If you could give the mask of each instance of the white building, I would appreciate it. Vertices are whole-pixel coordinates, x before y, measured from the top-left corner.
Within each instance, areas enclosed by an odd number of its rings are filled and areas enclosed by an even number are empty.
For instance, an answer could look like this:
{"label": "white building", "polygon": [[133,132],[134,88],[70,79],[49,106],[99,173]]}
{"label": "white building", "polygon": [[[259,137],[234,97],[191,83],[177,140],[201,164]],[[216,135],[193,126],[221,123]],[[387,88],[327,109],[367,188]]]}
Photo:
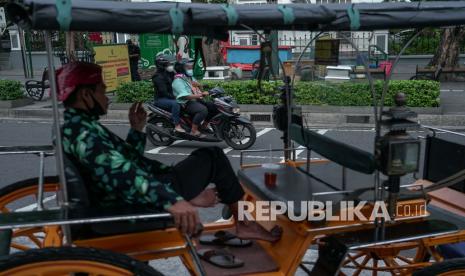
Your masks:
{"label": "white building", "polygon": [[[360,51],[368,51],[371,44],[378,46],[371,49],[380,49],[386,53],[388,53],[388,30],[380,30],[382,31],[368,32],[330,32],[329,35],[333,38],[349,37],[355,45],[356,44]],[[293,53],[300,53],[308,43],[316,34],[308,31],[280,31],[278,35],[280,45],[290,46],[294,46]],[[230,41],[232,45],[259,45],[260,41],[258,35],[250,31],[233,31],[231,35]],[[333,1],[329,0],[277,0],[277,4],[304,3],[312,3],[316,4],[325,3],[359,3],[363,2],[367,3],[378,3],[384,0],[368,0],[364,1],[358,0],[337,0]],[[233,0],[233,3],[238,4],[267,4],[267,0]],[[349,42],[341,38],[341,44],[340,49],[341,53],[348,52],[353,52],[353,48]]]}

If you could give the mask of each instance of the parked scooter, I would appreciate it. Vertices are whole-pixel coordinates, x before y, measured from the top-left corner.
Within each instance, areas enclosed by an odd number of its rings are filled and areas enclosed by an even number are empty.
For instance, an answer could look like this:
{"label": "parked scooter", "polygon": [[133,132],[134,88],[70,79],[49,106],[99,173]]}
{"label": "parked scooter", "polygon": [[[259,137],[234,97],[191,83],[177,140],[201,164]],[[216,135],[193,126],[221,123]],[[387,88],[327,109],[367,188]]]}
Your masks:
{"label": "parked scooter", "polygon": [[209,91],[209,95],[219,112],[209,122],[208,129],[199,129],[206,137],[197,137],[189,134],[192,123],[190,116],[186,113],[182,112],[180,125],[186,130],[186,133],[175,132],[171,117],[171,113],[154,105],[154,103],[149,103],[148,108],[153,112],[149,114],[147,126],[147,135],[150,142],[156,146],[166,146],[170,145],[176,140],[191,140],[207,142],[216,142],[225,141],[227,145],[236,150],[245,150],[252,146],[256,140],[256,130],[250,121],[246,118],[240,116],[240,110],[238,105],[232,97],[225,95],[225,91],[221,87],[216,87]]}

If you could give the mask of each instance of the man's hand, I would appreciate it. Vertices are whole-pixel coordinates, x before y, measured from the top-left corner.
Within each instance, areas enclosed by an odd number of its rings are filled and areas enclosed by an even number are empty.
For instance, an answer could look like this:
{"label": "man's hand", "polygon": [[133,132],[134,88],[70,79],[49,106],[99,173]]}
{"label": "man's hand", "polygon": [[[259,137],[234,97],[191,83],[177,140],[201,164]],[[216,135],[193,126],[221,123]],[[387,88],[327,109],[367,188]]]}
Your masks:
{"label": "man's hand", "polygon": [[197,230],[197,225],[200,224],[200,221],[197,209],[187,201],[182,200],[177,202],[166,210],[173,215],[174,221],[177,228],[180,229],[183,234],[195,235]]}
{"label": "man's hand", "polygon": [[198,82],[196,81],[192,81],[192,86],[196,87],[200,89],[202,89],[202,85]]}
{"label": "man's hand", "polygon": [[209,94],[209,92],[202,92],[203,97],[204,96],[208,96]]}
{"label": "man's hand", "polygon": [[147,117],[147,113],[143,107],[141,102],[137,102],[139,103],[135,103],[130,107],[129,112],[129,119],[131,127],[132,128],[138,131],[142,132],[145,126]]}

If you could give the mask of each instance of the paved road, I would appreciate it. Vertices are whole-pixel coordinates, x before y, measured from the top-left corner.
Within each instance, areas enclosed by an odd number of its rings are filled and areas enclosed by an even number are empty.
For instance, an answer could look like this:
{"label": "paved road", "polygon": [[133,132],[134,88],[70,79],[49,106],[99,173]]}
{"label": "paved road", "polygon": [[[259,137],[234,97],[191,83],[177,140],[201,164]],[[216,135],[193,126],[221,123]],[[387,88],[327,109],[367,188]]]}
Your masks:
{"label": "paved road", "polygon": [[[29,145],[37,145],[50,144],[51,123],[47,122],[8,121],[0,123],[1,134],[0,139],[0,146]],[[240,165],[240,152],[232,149],[223,143],[212,144],[196,142],[183,141],[168,147],[155,147],[147,142],[146,153],[147,157],[156,159],[167,164],[172,164],[181,160],[196,148],[213,145],[221,147],[227,155],[236,171]],[[16,155],[18,156],[0,156],[0,172],[2,176],[0,188],[18,180],[38,176],[38,158],[34,156]],[[319,133],[368,151],[372,151],[374,134],[373,129],[316,129]],[[272,128],[261,128],[256,130],[259,136],[256,143],[251,149],[281,148],[280,132]],[[313,173],[336,186],[340,186],[341,168],[334,164],[312,166]],[[182,275],[186,273],[177,259],[173,259],[151,262],[155,267],[168,275]],[[355,188],[369,186],[374,177],[348,171],[348,187]],[[201,211],[202,221],[208,222],[219,219],[221,207],[205,209]],[[268,152],[247,154],[245,159],[247,163],[267,162],[270,158]],[[108,124],[109,128],[120,136],[124,137],[129,127],[125,124]],[[52,175],[56,174],[54,157],[49,157],[46,161],[46,175]],[[32,209],[32,199],[14,208]],[[305,260],[313,260],[317,257],[315,251],[309,250]],[[273,161],[280,161],[283,157],[281,152],[276,152],[271,157]],[[306,158],[306,149],[301,148],[297,152],[299,158]],[[412,178],[404,178],[404,183],[410,182]],[[312,158],[319,158],[317,154],[313,154]],[[301,270],[296,275],[304,275]]]}
{"label": "paved road", "polygon": [[[6,122],[0,123],[2,134],[0,137],[0,146],[29,145],[46,145],[50,144],[51,123],[47,122],[18,122]],[[240,163],[240,152],[229,147],[224,143],[207,143],[187,141],[182,141],[168,147],[155,147],[148,142],[146,148],[146,156],[170,164],[176,163],[184,158],[197,148],[214,145],[222,148],[229,158],[235,170],[239,169]],[[1,156],[0,163],[3,177],[0,186],[1,187],[17,180],[19,175],[22,178],[33,177],[37,176],[38,170],[38,158],[34,156],[17,155],[19,156]],[[372,149],[374,133],[371,129],[345,130],[318,129],[318,132],[325,135],[367,150]],[[258,138],[256,144],[249,149],[257,149],[282,148],[281,133],[275,129],[271,128],[262,128],[257,130]],[[248,163],[267,162],[269,159],[269,154],[266,152],[262,153],[255,153],[245,154],[244,162]],[[128,130],[128,125],[122,124],[109,124],[108,127],[120,136],[124,137]],[[51,175],[56,174],[55,165],[55,161],[53,157],[49,157],[46,161],[46,174]],[[281,152],[275,152],[272,157],[273,161],[280,161],[283,157]],[[315,173],[323,172],[334,167],[331,164],[317,169]],[[306,149],[298,150],[299,158],[306,158]],[[316,154],[311,157],[318,157]]]}

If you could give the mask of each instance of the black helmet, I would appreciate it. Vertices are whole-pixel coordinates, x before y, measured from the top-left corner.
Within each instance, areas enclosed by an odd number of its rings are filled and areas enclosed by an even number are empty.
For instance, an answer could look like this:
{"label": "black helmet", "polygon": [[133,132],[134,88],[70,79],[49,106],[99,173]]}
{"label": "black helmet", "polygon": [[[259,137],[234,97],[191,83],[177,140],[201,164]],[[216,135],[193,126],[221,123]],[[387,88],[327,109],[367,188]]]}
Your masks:
{"label": "black helmet", "polygon": [[172,56],[164,54],[160,54],[162,55],[158,55],[155,59],[155,65],[157,69],[163,69],[165,68],[171,63],[175,60]]}
{"label": "black helmet", "polygon": [[176,73],[181,74],[186,74],[186,67],[185,69],[186,62],[182,60],[181,61],[177,61],[174,65],[174,69]]}

